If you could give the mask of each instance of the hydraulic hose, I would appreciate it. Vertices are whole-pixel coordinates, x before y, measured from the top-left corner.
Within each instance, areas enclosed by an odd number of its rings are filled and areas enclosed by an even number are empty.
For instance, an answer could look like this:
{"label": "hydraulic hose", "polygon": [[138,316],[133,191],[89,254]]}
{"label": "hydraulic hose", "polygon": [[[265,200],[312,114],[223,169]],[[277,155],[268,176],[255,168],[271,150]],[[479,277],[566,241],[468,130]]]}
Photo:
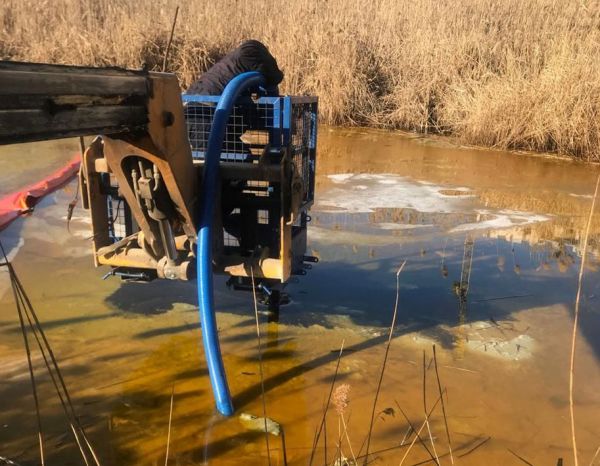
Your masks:
{"label": "hydraulic hose", "polygon": [[258,72],[247,72],[237,76],[229,82],[219,100],[213,119],[204,160],[203,177],[197,248],[197,283],[202,336],[205,356],[217,410],[225,416],[233,415],[233,406],[221,355],[214,305],[212,259],[212,248],[213,242],[212,235],[215,204],[220,187],[220,175],[219,168],[221,152],[227,123],[234,104],[240,94],[250,87],[264,86],[264,76]]}

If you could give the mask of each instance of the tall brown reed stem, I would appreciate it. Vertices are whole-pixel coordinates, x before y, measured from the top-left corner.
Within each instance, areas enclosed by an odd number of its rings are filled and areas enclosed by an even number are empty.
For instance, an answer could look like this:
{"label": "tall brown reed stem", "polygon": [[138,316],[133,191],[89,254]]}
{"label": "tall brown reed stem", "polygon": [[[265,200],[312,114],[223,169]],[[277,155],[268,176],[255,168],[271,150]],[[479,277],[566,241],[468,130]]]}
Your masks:
{"label": "tall brown reed stem", "polygon": [[29,314],[22,294],[24,291],[17,288],[21,306],[25,309],[25,313],[30,329],[34,336],[48,372],[50,376],[66,416],[69,421],[70,427],[79,450],[86,466],[89,466],[87,455],[84,450],[82,442],[74,424],[73,416],[68,414],[66,404],[53,371],[51,370],[51,366],[39,336]]}
{"label": "tall brown reed stem", "polygon": [[577,333],[581,292],[583,275],[586,259],[589,234],[600,182],[600,173],[597,178],[594,194],[583,240],[583,245],[582,256],[578,279],[578,285],[575,303],[574,318],[573,322],[572,335],[570,358],[569,381],[569,403],[571,430],[574,462],[574,466],[578,466],[578,456],[576,440],[574,405],[573,395],[574,379],[574,373],[575,353]]}
{"label": "tall brown reed stem", "polygon": [[82,443],[81,437],[97,466],[100,466],[99,460],[76,415],[65,383],[51,348],[31,303],[11,264],[8,265],[17,293],[17,305],[20,305],[29,324],[31,331],[34,336],[46,367],[71,428],[73,435],[86,466],[90,465]]}
{"label": "tall brown reed stem", "polygon": [[402,466],[407,457],[415,443],[419,437],[421,432],[425,426],[429,418],[437,406],[446,390],[444,388],[444,391],[438,398],[428,413],[425,414],[425,419],[418,430],[419,431],[415,431],[415,438],[413,439],[401,461],[399,466]]}
{"label": "tall brown reed stem", "polygon": [[165,72],[166,70],[167,63],[170,50],[172,42],[176,24],[179,11],[179,6],[177,6],[175,12],[173,20],[170,34],[162,64],[162,72]]}
{"label": "tall brown reed stem", "polygon": [[[423,401],[424,413],[427,417],[427,404],[426,388],[427,372],[428,368],[426,364],[426,355],[423,349]],[[435,464],[440,465],[439,460],[435,446],[428,418],[426,418],[426,423],[428,434],[435,458]]]}
{"label": "tall brown reed stem", "polygon": [[170,401],[170,405],[169,418],[168,427],[167,438],[166,447],[165,462],[165,466],[167,466],[168,462],[170,443],[171,434],[172,418],[173,409],[174,397],[174,391],[175,387],[173,383],[172,390]]}
{"label": "tall brown reed stem", "polygon": [[271,460],[269,440],[269,433],[267,429],[267,415],[264,384],[264,378],[262,358],[262,350],[260,333],[260,329],[255,283],[253,269],[251,266],[251,275],[254,305],[256,328],[258,349],[259,369],[261,385],[261,393],[263,412],[265,436],[268,459],[269,466],[271,465]]}
{"label": "tall brown reed stem", "polygon": [[[447,438],[449,449],[449,453],[451,461],[451,464],[454,464],[454,459],[453,455],[450,435],[448,425],[444,401],[442,396],[441,400],[441,404],[444,421]],[[436,347],[434,343],[433,348],[433,355],[438,391],[441,397],[442,389],[439,374],[437,360],[436,351]]]}
{"label": "tall brown reed stem", "polygon": [[[314,439],[309,462],[309,466],[311,466],[313,462],[316,450],[320,436],[326,424],[326,417],[329,406],[331,401],[332,395],[337,377],[339,371],[339,367],[343,351],[345,340],[342,340],[340,350],[338,356],[335,370],[327,400],[319,426]],[[326,444],[326,438],[325,440],[325,446]]]}
{"label": "tall brown reed stem", "polygon": [[[448,451],[450,455],[450,462],[454,465],[454,456],[452,453],[452,442],[450,439],[450,429],[448,429],[448,419],[446,416],[446,406],[444,403],[444,399],[442,396],[442,413],[444,416],[444,426],[446,429],[446,437],[448,440]],[[442,391],[442,384],[440,381],[440,374],[438,370],[437,361],[437,356],[435,350],[435,345],[433,345],[433,362],[435,369],[435,378],[437,379],[438,387],[438,391],[441,397]]]}
{"label": "tall brown reed stem", "polygon": [[[342,384],[337,387],[333,396],[333,402],[339,417],[338,424],[339,433],[338,442],[338,447],[340,454],[339,458],[341,463],[342,455],[342,434],[343,434],[348,444],[353,460],[352,464],[356,465],[356,457],[353,451],[352,445],[349,437],[347,424],[345,418],[345,413],[350,403],[349,396],[351,386],[348,384]],[[343,428],[343,431],[340,429]]]}
{"label": "tall brown reed stem", "polygon": [[399,277],[407,261],[404,261],[400,266],[396,274],[396,296],[392,321],[390,328],[388,339],[383,362],[373,403],[369,429],[367,437],[364,465],[368,464],[369,450],[377,402],[382,383],[392,338],[396,322],[399,299]]}
{"label": "tall brown reed stem", "polygon": [[599,446],[596,451],[590,463],[590,466],[594,466],[594,463],[597,457],[600,452],[600,446]]}
{"label": "tall brown reed stem", "polygon": [[9,272],[11,281],[12,289],[14,297],[25,347],[32,390],[34,400],[38,430],[38,439],[41,465],[45,466],[44,444],[39,402],[37,386],[32,364],[31,353],[24,320],[23,316],[23,312],[18,294],[17,286],[13,276],[14,272],[11,265],[8,262],[7,256],[4,255]]}
{"label": "tall brown reed stem", "polygon": [[[46,367],[51,378],[64,411],[65,415],[69,421],[71,429],[86,466],[90,466],[87,456],[84,450],[77,431],[82,437],[97,466],[101,465],[75,413],[68,391],[54,355],[33,307],[12,265],[9,261],[4,248],[0,240],[0,250],[5,260],[0,265],[8,267],[12,287],[24,337],[26,337],[23,315],[27,318],[30,329],[36,341]],[[44,464],[42,443],[41,424],[39,409],[39,405],[36,401],[36,408],[38,420],[42,465]],[[30,375],[35,386],[32,368],[30,363]],[[57,377],[64,394],[64,399],[58,384]],[[52,361],[51,365],[48,359]]]}
{"label": "tall brown reed stem", "polygon": [[326,465],[328,461],[327,444],[327,423],[325,418],[325,421],[323,425],[324,447],[324,461]]}
{"label": "tall brown reed stem", "polygon": [[347,442],[353,459],[353,464],[357,466],[356,456],[353,451],[353,450],[349,436],[346,422],[343,414],[340,415],[340,416],[342,423],[345,436]]}
{"label": "tall brown reed stem", "polygon": [[[394,400],[396,405],[407,422],[409,426],[409,430],[415,433],[420,443],[423,447],[428,453],[434,462],[439,461],[439,457],[436,461],[436,458],[434,455],[429,449],[426,444],[420,436],[412,423],[406,414],[401,407],[397,400]],[[401,444],[404,444],[404,438]]]}

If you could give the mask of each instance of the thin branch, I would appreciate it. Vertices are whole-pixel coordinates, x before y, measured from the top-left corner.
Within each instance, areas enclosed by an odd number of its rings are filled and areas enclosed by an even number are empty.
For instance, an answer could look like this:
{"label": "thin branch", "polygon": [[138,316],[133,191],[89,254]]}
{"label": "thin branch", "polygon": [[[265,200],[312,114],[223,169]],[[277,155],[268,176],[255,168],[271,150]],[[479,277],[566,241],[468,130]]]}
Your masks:
{"label": "thin branch", "polygon": [[268,459],[269,466],[271,465],[271,458],[269,440],[269,433],[267,429],[267,414],[265,397],[264,380],[261,339],[260,334],[260,326],[259,322],[258,309],[254,276],[252,266],[251,268],[251,273],[253,296],[255,316],[257,339],[258,349],[259,369],[261,385],[261,389],[263,413],[265,436]]}
{"label": "thin branch", "polygon": [[89,466],[88,459],[74,424],[75,420],[69,411],[60,389],[55,375],[52,369],[49,361],[46,352],[34,325],[31,317],[27,311],[27,307],[25,303],[23,295],[24,291],[17,287],[18,295],[20,303],[25,310],[25,315],[27,319],[30,329],[34,336],[48,372],[64,412],[66,418],[67,418],[76,443],[86,465]]}
{"label": "thin branch", "polygon": [[172,388],[172,390],[170,402],[170,406],[167,437],[166,447],[165,462],[165,466],[167,466],[168,462],[170,443],[171,434],[172,418],[173,411],[174,393],[175,386],[173,383]]}
{"label": "thin branch", "polygon": [[367,439],[364,464],[368,464],[369,451],[370,443],[373,427],[377,402],[382,383],[392,338],[395,327],[397,315],[399,299],[399,277],[407,261],[404,261],[400,266],[396,274],[396,297],[392,321],[390,328],[389,334],[382,366],[375,395],[373,402],[372,411]]}
{"label": "thin branch", "polygon": [[[18,294],[17,284],[14,278],[14,272],[12,267],[9,262],[8,266],[11,282],[12,289],[14,297],[25,347],[31,384],[35,407],[38,430],[38,439],[41,465],[44,466],[45,462],[44,455],[44,443],[38,395],[37,386],[34,374],[29,343],[22,310]],[[8,263],[8,260],[5,255],[5,259]]]}
{"label": "thin branch", "polygon": [[[425,350],[423,350],[423,398],[424,414],[427,415],[426,389],[426,382],[427,376],[426,378],[428,368],[426,365],[426,357]],[[439,460],[435,446],[430,426],[429,420],[426,418],[426,423],[428,434],[432,447],[435,458],[435,463],[439,466]],[[443,397],[441,400],[443,401]]]}
{"label": "thin branch", "polygon": [[[411,431],[416,433],[417,432],[414,426],[397,401],[398,400],[394,400],[396,405],[407,422]],[[420,443],[430,456],[433,461],[435,462],[436,460],[436,456],[430,451],[426,444],[420,436],[420,435],[416,434],[418,439]],[[405,443],[403,439],[402,444]],[[439,461],[438,457],[437,461]]]}
{"label": "thin branch", "polygon": [[353,459],[353,465],[357,465],[356,457],[353,451],[353,450],[347,430],[347,426],[342,412],[340,415],[344,431],[345,436]]}
{"label": "thin branch", "polygon": [[599,446],[596,451],[590,463],[590,466],[594,466],[594,463],[597,457],[600,452],[600,446]]}
{"label": "thin branch", "polygon": [[572,441],[574,461],[574,466],[578,466],[578,456],[576,440],[574,405],[573,395],[574,379],[574,373],[575,353],[579,313],[580,299],[582,287],[582,283],[583,275],[586,259],[589,234],[600,182],[600,173],[597,178],[594,194],[583,241],[582,257],[580,267],[578,279],[578,285],[575,304],[570,357],[569,380],[569,406]]}
{"label": "thin branch", "polygon": [[283,424],[282,426],[281,424],[280,429],[281,440],[283,459],[283,465],[286,466],[288,465],[287,458],[287,453],[285,437],[285,432]]}
{"label": "thin branch", "polygon": [[525,464],[530,465],[528,466],[533,466],[533,464],[528,461],[524,458],[516,453],[510,449],[507,449],[509,453],[510,453],[521,461]]}
{"label": "thin branch", "polygon": [[490,440],[491,440],[491,437],[486,437],[488,438],[483,439],[480,443],[476,445],[472,448],[466,452],[459,455],[457,456],[460,458],[464,457],[472,453],[476,450],[478,449]]}
{"label": "thin branch", "polygon": [[416,436],[415,437],[409,446],[405,454],[400,463],[400,466],[403,464],[406,458],[410,452],[416,441],[421,432],[425,426],[427,421],[437,406],[441,399],[445,390],[442,394],[436,401],[428,413],[426,413],[426,417],[422,424],[421,425],[418,431],[415,432]]}
{"label": "thin branch", "polygon": [[[443,398],[441,400],[441,404],[444,421],[447,438],[448,442],[450,459],[451,459],[451,464],[454,464],[454,460],[453,456],[451,440],[448,425],[446,412],[445,408],[445,404]],[[438,391],[441,395],[442,389],[439,374],[437,360],[436,351],[436,347],[434,343],[433,348],[433,353],[434,365],[438,387]]]}
{"label": "thin branch", "polygon": [[324,409],[322,418],[320,423],[319,428],[313,442],[313,445],[309,462],[309,466],[311,466],[313,461],[319,439],[324,426],[326,423],[326,417],[328,409],[337,377],[340,363],[343,351],[345,340],[342,340],[340,349],[337,360],[336,366],[327,401]]}
{"label": "thin branch", "polygon": [[162,69],[162,73],[166,71],[167,62],[172,42],[175,28],[179,10],[179,6],[176,7],[176,8],[171,30],[169,38],[164,57],[163,58]]}
{"label": "thin branch", "polygon": [[[47,339],[33,306],[27,295],[23,286],[8,259],[3,246],[0,241],[0,250],[4,256],[6,265],[9,269],[12,284],[14,284],[13,291],[16,292],[15,297],[17,306],[21,305],[28,322],[31,330],[35,338],[47,369],[49,373],[66,416],[68,420],[75,439],[86,465],[89,465],[87,457],[83,450],[79,435],[83,438],[88,450],[97,466],[101,466],[98,458],[91,444],[88,439],[84,429],[77,417],[67,388],[49,342]],[[55,372],[65,397],[66,403],[61,394],[54,372]],[[51,365],[46,355],[46,351],[52,363]]]}

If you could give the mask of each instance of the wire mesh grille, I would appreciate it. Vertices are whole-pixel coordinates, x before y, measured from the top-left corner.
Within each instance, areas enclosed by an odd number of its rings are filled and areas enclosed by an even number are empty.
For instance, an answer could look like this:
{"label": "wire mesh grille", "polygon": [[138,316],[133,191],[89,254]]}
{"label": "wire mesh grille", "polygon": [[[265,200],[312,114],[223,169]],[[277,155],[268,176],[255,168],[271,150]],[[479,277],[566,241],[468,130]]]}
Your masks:
{"label": "wire mesh grille", "polygon": [[316,131],[316,102],[309,103],[298,103],[292,105],[291,126],[291,153],[296,172],[302,180],[304,189],[303,196],[304,203],[311,202],[314,198],[315,153]]}
{"label": "wire mesh grille", "polygon": [[119,241],[128,235],[126,223],[126,215],[125,210],[127,206],[123,199],[117,196],[109,196],[107,198],[109,229],[109,236],[113,242]]}
{"label": "wire mesh grille", "polygon": [[[234,106],[230,115],[226,127],[221,154],[221,160],[229,162],[246,162],[254,160],[260,153],[259,149],[269,144],[270,140],[269,130],[273,128],[273,121],[274,111],[272,103],[255,103],[251,101]],[[191,101],[185,107],[185,116],[189,139],[194,159],[203,159],[207,148],[210,131],[216,108],[217,102]]]}
{"label": "wire mesh grille", "polygon": [[[244,98],[237,102],[229,116],[222,147],[221,158],[223,162],[254,163],[280,164],[282,155],[288,154],[295,167],[296,177],[300,177],[303,187],[303,209],[313,200],[315,166],[317,103],[315,98],[299,97],[264,97],[256,100]],[[270,257],[279,257],[281,246],[281,228],[280,219],[284,206],[281,206],[281,187],[279,183],[260,180],[233,180],[230,191],[223,195],[232,199],[227,210],[223,210],[223,245],[227,254],[249,255],[258,248],[268,248]],[[185,95],[185,115],[189,139],[194,159],[199,162],[205,158],[211,128],[218,100],[216,96]]]}

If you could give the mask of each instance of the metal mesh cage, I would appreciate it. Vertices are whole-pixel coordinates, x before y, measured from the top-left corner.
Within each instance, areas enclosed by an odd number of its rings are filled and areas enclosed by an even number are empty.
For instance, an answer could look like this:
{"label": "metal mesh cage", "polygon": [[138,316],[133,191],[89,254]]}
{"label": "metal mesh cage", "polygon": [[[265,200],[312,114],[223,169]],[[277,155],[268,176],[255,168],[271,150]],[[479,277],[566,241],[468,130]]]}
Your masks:
{"label": "metal mesh cage", "polygon": [[[280,163],[281,159],[277,154],[288,154],[293,166],[294,176],[301,179],[303,188],[301,208],[306,209],[314,199],[314,187],[317,119],[317,100],[313,97],[287,97],[240,98],[232,110],[227,125],[221,153],[221,161],[231,163],[258,163],[258,159],[266,155],[268,164]],[[247,179],[241,183],[237,182],[228,187],[224,195],[229,208],[224,209],[222,243],[226,254],[250,254],[258,248],[269,248],[269,257],[277,257],[280,250],[281,187],[277,182]],[[219,96],[183,95],[188,136],[195,163],[202,163],[206,153],[210,131]]]}
{"label": "metal mesh cage", "polygon": [[[230,113],[220,159],[229,162],[255,162],[266,147],[275,150],[287,149],[291,155],[296,171],[302,180],[305,188],[304,202],[308,204],[314,200],[314,184],[317,129],[317,99],[313,97],[264,97],[254,100],[249,97],[241,98]],[[194,159],[199,161],[204,158],[211,126],[219,96],[184,95],[185,115],[189,139]]]}
{"label": "metal mesh cage", "polygon": [[116,181],[112,175],[107,174],[103,174],[103,189],[106,194],[108,229],[108,236],[112,242],[116,242],[133,233],[135,227],[130,208],[125,200],[119,193]]}
{"label": "metal mesh cage", "polygon": [[312,202],[314,199],[314,184],[316,139],[317,115],[316,102],[301,102],[291,106],[291,138],[290,149],[295,169],[302,180],[305,188],[304,195],[304,203]]}
{"label": "metal mesh cage", "polygon": [[[233,109],[229,117],[221,153],[221,160],[231,162],[247,162],[256,159],[256,153],[253,149],[271,144],[270,132],[274,128],[273,123],[276,105],[272,102],[259,100],[255,101],[245,97]],[[185,110],[185,116],[189,139],[194,159],[204,159],[213,118],[218,101],[218,97],[212,96],[184,96],[186,101]]]}

